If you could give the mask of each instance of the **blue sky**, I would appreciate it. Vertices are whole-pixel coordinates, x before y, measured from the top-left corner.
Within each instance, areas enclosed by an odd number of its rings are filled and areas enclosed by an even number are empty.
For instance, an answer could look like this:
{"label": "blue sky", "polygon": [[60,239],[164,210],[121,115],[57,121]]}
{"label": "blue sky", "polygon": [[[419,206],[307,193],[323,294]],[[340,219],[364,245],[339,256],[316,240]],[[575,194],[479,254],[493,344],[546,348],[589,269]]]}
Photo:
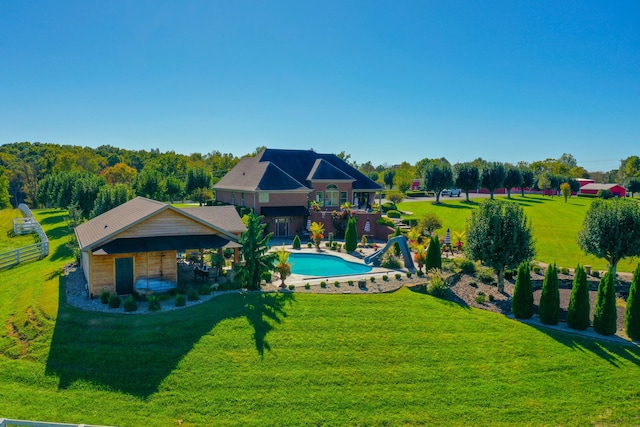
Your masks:
{"label": "blue sky", "polygon": [[20,1],[0,3],[0,144],[25,140],[96,147],[105,144],[132,149],[157,149],[182,153],[221,151],[241,156],[259,147],[311,149],[321,152],[347,152],[357,163],[390,164],[444,156],[452,163],[482,158],[501,162],[535,161],[570,153],[588,170],[608,170],[618,167],[620,159],[640,154],[640,1],[375,1],[89,1]]}

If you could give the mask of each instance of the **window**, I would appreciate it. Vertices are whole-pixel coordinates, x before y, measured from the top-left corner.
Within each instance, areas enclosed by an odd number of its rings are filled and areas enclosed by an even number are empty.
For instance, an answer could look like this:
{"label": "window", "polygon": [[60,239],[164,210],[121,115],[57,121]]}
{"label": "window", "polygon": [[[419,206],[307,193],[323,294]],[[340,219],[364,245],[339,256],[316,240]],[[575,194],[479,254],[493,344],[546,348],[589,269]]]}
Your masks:
{"label": "window", "polygon": [[269,203],[269,193],[259,193],[259,202],[262,203]]}
{"label": "window", "polygon": [[347,202],[348,202],[348,193],[346,192],[340,192],[340,205],[342,205]]}
{"label": "window", "polygon": [[336,185],[330,184],[332,185],[327,186],[326,193],[326,205],[329,206],[338,206],[339,204],[339,194],[338,189]]}
{"label": "window", "polygon": [[235,193],[232,193],[231,198],[231,204],[234,205],[235,205]]}
{"label": "window", "polygon": [[241,206],[245,207],[243,206],[245,206],[245,202],[244,193],[241,193]]}
{"label": "window", "polygon": [[320,191],[319,190],[316,194],[316,200],[319,204],[320,206],[324,206],[324,193]]}

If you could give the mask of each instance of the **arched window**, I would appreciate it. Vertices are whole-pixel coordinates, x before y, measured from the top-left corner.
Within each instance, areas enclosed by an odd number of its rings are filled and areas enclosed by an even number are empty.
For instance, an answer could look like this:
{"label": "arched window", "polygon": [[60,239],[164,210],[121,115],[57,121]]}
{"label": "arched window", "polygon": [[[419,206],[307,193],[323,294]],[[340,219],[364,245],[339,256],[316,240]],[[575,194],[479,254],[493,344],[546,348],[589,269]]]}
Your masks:
{"label": "arched window", "polygon": [[326,191],[326,206],[339,206],[339,193],[338,188],[336,185],[332,184],[327,186]]}

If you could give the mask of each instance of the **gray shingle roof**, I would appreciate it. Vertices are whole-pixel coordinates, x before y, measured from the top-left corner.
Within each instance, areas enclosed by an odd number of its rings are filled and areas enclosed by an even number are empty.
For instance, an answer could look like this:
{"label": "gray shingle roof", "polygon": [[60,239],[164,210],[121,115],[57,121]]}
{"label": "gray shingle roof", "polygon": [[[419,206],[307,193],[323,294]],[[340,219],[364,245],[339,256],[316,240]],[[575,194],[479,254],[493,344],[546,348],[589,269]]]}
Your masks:
{"label": "gray shingle roof", "polygon": [[353,190],[366,190],[375,191],[382,190],[381,186],[341,159],[333,154],[322,154],[309,150],[296,150],[266,149],[255,157],[242,160],[213,187],[217,189],[244,191],[311,191],[310,179],[321,180],[334,180],[338,181],[353,180]]}
{"label": "gray shingle roof", "polygon": [[[76,227],[75,232],[81,250],[91,249],[110,240],[114,239],[117,235],[143,221],[165,210],[170,209],[205,225],[211,228],[226,238],[233,241],[238,240],[234,233],[242,232],[246,230],[237,212],[233,206],[223,206],[180,209],[165,203],[141,197],[137,197]],[[180,230],[176,230],[177,235]]]}

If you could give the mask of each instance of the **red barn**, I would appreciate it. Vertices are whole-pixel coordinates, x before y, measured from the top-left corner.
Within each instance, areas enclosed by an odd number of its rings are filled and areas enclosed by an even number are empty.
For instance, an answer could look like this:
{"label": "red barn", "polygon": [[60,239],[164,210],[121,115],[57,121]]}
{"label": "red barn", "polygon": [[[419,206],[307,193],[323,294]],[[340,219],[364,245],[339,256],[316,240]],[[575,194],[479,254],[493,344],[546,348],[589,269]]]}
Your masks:
{"label": "red barn", "polygon": [[619,184],[604,184],[591,183],[583,185],[580,189],[580,194],[588,194],[595,195],[601,190],[609,190],[614,196],[621,197],[625,197],[626,193],[626,189]]}

